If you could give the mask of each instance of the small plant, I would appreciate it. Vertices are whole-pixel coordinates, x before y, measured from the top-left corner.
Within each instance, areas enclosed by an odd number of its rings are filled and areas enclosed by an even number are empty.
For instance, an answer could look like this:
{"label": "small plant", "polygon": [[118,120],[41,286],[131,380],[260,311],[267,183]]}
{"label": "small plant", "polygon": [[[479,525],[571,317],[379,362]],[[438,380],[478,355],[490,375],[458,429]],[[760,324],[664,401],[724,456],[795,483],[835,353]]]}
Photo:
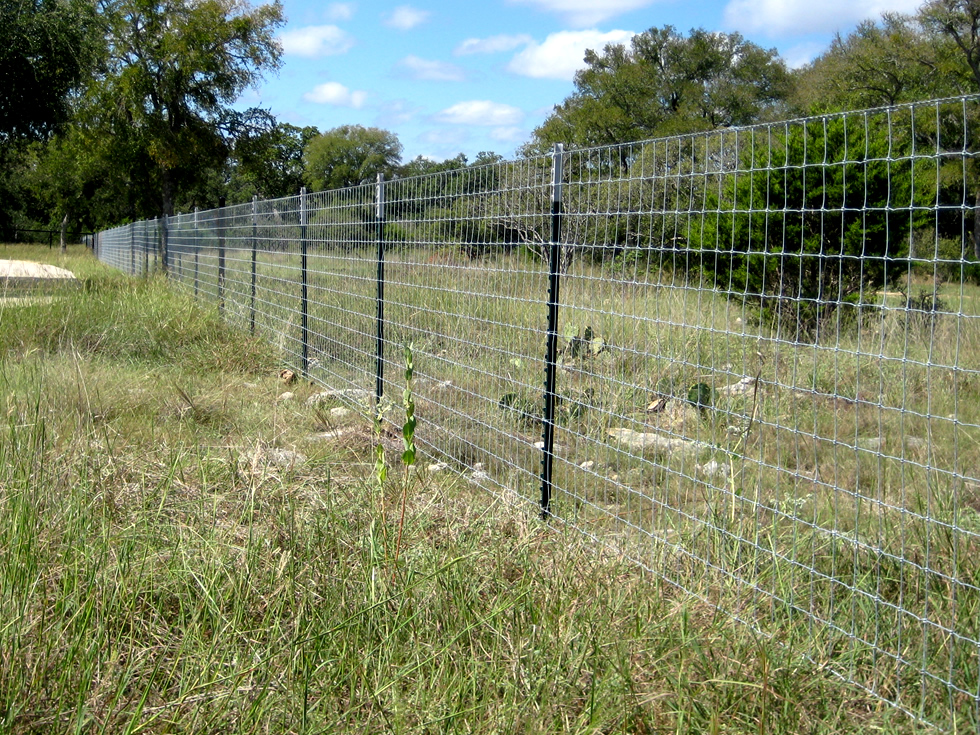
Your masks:
{"label": "small plant", "polygon": [[416,447],[414,441],[414,435],[416,427],[415,406],[412,385],[414,370],[412,348],[405,344],[404,351],[405,371],[404,376],[405,384],[402,396],[402,403],[405,413],[405,419],[402,429],[404,448],[402,459],[405,469],[405,474],[403,481],[400,515],[394,560],[396,568],[402,541],[409,483],[411,469],[416,461]]}

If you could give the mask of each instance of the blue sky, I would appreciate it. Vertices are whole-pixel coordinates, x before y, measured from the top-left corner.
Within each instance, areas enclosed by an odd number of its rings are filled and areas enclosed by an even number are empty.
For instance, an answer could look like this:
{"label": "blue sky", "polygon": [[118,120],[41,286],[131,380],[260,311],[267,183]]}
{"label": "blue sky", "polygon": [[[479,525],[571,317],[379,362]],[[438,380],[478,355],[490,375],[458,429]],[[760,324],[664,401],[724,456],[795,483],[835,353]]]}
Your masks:
{"label": "blue sky", "polygon": [[318,2],[314,0],[283,0],[287,22],[279,35],[284,50],[282,69],[242,97],[241,104],[269,109],[279,120],[300,126],[315,125],[322,131],[348,123],[379,127],[395,132],[403,145],[405,161],[420,155],[440,160],[464,153],[471,159],[480,151],[494,151],[510,159],[552,109],[574,90],[573,77],[586,48],[600,49],[609,42],[627,43],[633,34],[669,24],[685,33],[693,28],[739,33],[765,48],[775,47],[791,67],[805,63],[826,48],[837,31],[845,35],[864,18],[878,18],[884,12],[915,12],[922,0],[530,0],[413,0],[405,4],[359,0],[348,2]]}

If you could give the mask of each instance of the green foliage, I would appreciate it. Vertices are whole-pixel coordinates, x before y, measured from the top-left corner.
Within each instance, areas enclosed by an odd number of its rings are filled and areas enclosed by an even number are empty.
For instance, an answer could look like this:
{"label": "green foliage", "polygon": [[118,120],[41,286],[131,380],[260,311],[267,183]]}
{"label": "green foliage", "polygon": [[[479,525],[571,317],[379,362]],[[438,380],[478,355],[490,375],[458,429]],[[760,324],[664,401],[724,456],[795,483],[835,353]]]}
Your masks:
{"label": "green foliage", "polygon": [[624,45],[609,45],[600,53],[590,49],[585,58],[588,66],[575,76],[576,91],[556,108],[555,112],[537,130],[525,151],[543,153],[554,143],[572,144],[579,147],[611,144],[692,131],[748,124],[773,113],[792,90],[792,78],[775,50],[765,50],[736,34],[714,33],[698,28],[685,37],[670,26],[651,29],[634,37],[628,50]]}
{"label": "green foliage", "polygon": [[828,49],[800,72],[794,99],[801,112],[808,114],[830,111],[876,107],[966,92],[969,88],[957,67],[956,49],[925,27],[918,18],[888,13],[878,21],[866,20],[845,37],[837,36]]}
{"label": "green foliage", "polygon": [[346,188],[374,180],[379,172],[389,178],[396,172],[403,147],[394,134],[378,128],[368,128],[358,125],[344,125],[321,134],[308,141],[303,154],[305,181],[316,191]]}
{"label": "green foliage", "polygon": [[844,303],[867,297],[885,286],[894,260],[907,258],[911,228],[926,224],[926,218],[913,207],[935,202],[935,168],[914,167],[907,157],[908,137],[889,139],[888,128],[870,124],[863,116],[830,118],[788,128],[785,134],[772,133],[768,145],[742,151],[740,169],[749,173],[726,175],[720,195],[709,189],[706,215],[692,231],[693,266],[714,286],[734,298],[757,303],[768,317],[777,320],[790,338],[809,339],[818,337],[819,325]]}
{"label": "green foliage", "polygon": [[303,152],[308,143],[320,134],[316,127],[310,126],[302,128],[271,120],[269,125],[259,129],[247,129],[235,137],[229,186],[228,204],[249,201],[254,194],[264,199],[285,197],[297,194],[303,185]]}
{"label": "green foliage", "polygon": [[151,190],[155,192],[159,212],[170,214],[179,191],[196,185],[208,171],[221,166],[228,156],[228,146],[221,132],[230,115],[230,106],[244,89],[258,81],[264,71],[278,67],[280,48],[273,33],[284,20],[279,2],[253,7],[243,0],[173,0],[123,0],[106,8],[103,19],[107,30],[105,59],[99,74],[95,76],[82,101],[78,123],[90,141],[109,141],[111,157],[135,163],[134,167],[117,166],[122,177],[148,162],[153,174]]}
{"label": "green foliage", "polygon": [[95,5],[84,0],[0,0],[0,99],[0,147],[13,139],[44,139],[70,117],[69,97],[90,70],[97,33]]}

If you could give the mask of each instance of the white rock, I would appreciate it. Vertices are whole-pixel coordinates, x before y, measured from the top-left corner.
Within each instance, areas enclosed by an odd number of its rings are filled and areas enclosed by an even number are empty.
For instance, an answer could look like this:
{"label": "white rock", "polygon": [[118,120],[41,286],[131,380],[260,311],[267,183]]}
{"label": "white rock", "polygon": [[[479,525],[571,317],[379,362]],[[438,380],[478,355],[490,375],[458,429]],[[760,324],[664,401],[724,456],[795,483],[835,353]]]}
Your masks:
{"label": "white rock", "polygon": [[626,428],[611,428],[607,430],[607,435],[635,450],[657,454],[672,454],[695,453],[710,448],[710,445],[703,442],[669,437],[661,434],[649,432],[639,432]]}
{"label": "white rock", "polygon": [[697,467],[698,472],[703,476],[710,479],[714,478],[727,479],[729,472],[729,466],[725,464],[721,463],[716,460],[711,460]]}
{"label": "white rock", "polygon": [[579,468],[584,470],[589,471],[593,470],[595,466],[595,462],[590,460],[589,461],[585,461],[580,464]]}
{"label": "white rock", "polygon": [[917,450],[926,450],[929,446],[928,440],[918,437],[905,437],[905,443],[907,448]]}
{"label": "white rock", "polygon": [[343,407],[334,407],[329,412],[332,417],[339,418],[343,418],[351,414],[351,410]]}
{"label": "white rock", "polygon": [[372,392],[364,389],[342,389],[323,391],[312,395],[307,399],[306,404],[310,406],[318,405],[333,400],[346,400],[364,403],[368,403],[372,400],[373,396]]}
{"label": "white rock", "polygon": [[734,383],[717,389],[718,395],[741,395],[753,392],[756,382],[756,378],[751,376],[747,376]]}
{"label": "white rock", "polygon": [[481,472],[485,470],[485,465],[482,463],[478,462],[473,465],[473,470],[476,472]]}
{"label": "white rock", "polygon": [[292,400],[294,397],[294,393],[288,391],[281,394],[276,398],[277,402],[284,402]]}
{"label": "white rock", "polygon": [[865,438],[857,438],[857,448],[873,451],[880,451],[883,444],[883,439],[880,437],[869,437]]}
{"label": "white rock", "polygon": [[444,462],[438,462],[427,465],[427,471],[431,473],[436,473],[445,471],[449,469],[449,465]]}

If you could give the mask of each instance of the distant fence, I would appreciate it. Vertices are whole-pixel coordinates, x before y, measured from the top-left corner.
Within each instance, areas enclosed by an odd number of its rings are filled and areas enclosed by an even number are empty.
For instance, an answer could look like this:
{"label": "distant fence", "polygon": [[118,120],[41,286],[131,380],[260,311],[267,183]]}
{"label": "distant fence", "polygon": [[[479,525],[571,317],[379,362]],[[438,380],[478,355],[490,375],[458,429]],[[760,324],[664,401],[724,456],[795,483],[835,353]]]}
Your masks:
{"label": "distant fence", "polygon": [[430,457],[498,495],[518,499],[614,548],[686,593],[805,654],[811,661],[916,717],[944,728],[976,731],[980,715],[980,273],[973,251],[980,241],[980,102],[970,97],[584,150],[555,150],[552,155],[192,213],[119,227],[96,236],[98,257],[132,274],[163,267],[178,286],[217,306],[228,319],[274,341],[300,371],[368,414],[383,391],[399,397],[403,344],[414,350],[417,441]]}

